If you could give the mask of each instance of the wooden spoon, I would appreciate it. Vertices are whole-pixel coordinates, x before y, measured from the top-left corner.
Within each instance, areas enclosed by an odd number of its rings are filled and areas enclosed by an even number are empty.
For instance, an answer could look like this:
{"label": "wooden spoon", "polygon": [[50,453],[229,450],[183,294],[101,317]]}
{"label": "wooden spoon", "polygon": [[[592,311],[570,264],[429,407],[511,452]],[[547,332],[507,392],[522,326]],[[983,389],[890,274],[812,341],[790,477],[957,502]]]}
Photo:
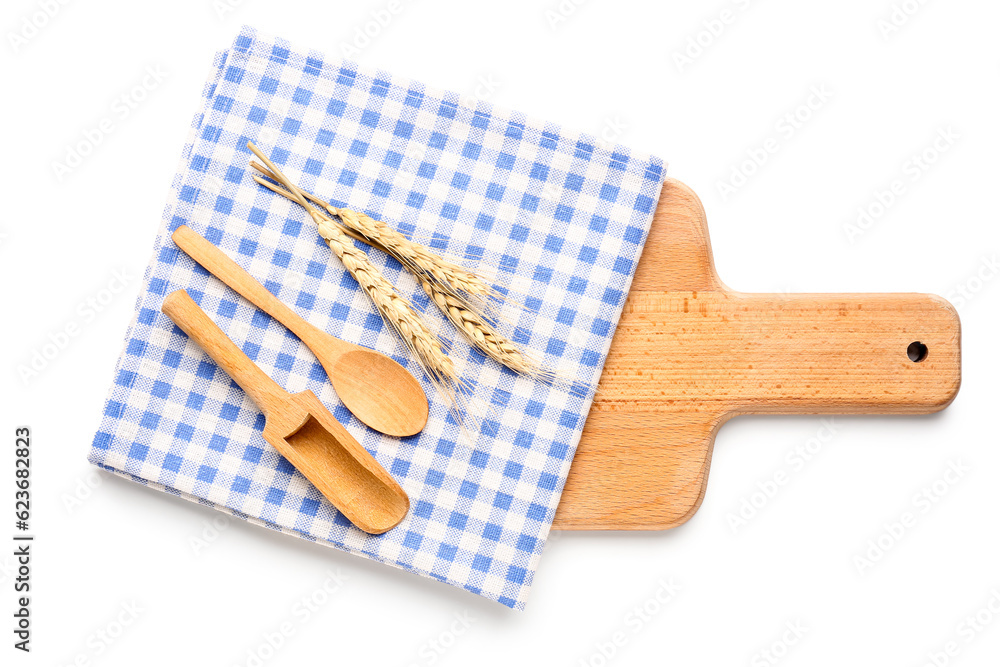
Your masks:
{"label": "wooden spoon", "polygon": [[263,437],[317,487],[322,494],[357,527],[368,533],[381,534],[399,524],[409,510],[409,499],[403,490],[374,458],[339,423],[311,391],[289,394],[258,368],[212,321],[184,290],[176,290],[163,299],[162,310],[244,389],[266,416]]}
{"label": "wooden spoon", "polygon": [[402,366],[386,355],[339,339],[320,330],[296,314],[217,247],[189,227],[180,225],[172,236],[174,242],[213,275],[295,333],[314,354],[326,371],[339,397],[346,407],[366,425],[385,434],[398,437],[414,435],[423,429],[428,419],[428,401],[420,383]]}

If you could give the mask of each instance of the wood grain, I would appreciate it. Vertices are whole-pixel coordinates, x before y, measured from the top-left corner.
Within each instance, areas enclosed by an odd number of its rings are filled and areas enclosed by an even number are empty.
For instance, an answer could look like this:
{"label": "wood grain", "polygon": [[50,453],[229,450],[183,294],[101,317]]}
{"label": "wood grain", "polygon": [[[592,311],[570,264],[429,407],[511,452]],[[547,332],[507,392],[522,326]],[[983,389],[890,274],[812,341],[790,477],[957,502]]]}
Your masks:
{"label": "wood grain", "polygon": [[404,491],[378,462],[332,415],[311,391],[289,394],[258,368],[225,334],[183,290],[176,290],[165,297],[160,309],[242,387],[266,416],[262,436],[319,490],[352,523],[365,532],[380,534],[399,524],[409,510],[409,499]]}
{"label": "wood grain", "polygon": [[405,368],[387,355],[337,338],[310,324],[283,303],[219,248],[185,225],[180,225],[172,235],[173,241],[214,276],[296,334],[320,362],[344,405],[361,421],[371,428],[396,437],[410,436],[420,432],[426,424],[429,412],[428,401],[421,385]]}
{"label": "wood grain", "polygon": [[[812,294],[790,295],[738,293],[726,287],[715,272],[703,207],[695,194],[679,181],[666,180],[646,244],[554,521],[554,529],[659,530],[682,524],[695,513],[703,499],[716,432],[725,421],[740,414],[919,414],[940,411],[954,399],[960,384],[960,323],[954,308],[941,297],[922,294]],[[916,340],[928,347],[925,359],[911,362],[906,349]]]}

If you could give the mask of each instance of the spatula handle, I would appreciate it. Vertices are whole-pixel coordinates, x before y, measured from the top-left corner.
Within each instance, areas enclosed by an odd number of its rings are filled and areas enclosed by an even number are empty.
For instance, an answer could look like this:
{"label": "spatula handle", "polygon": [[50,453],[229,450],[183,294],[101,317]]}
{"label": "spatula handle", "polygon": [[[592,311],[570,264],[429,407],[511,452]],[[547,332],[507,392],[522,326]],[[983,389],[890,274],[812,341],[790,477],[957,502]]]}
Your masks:
{"label": "spatula handle", "polygon": [[178,246],[213,275],[262,310],[280,322],[302,339],[306,338],[314,327],[284,304],[247,272],[215,245],[187,226],[181,224],[171,237]]}
{"label": "spatula handle", "polygon": [[191,338],[244,389],[267,417],[272,411],[272,407],[276,407],[287,401],[289,394],[257,367],[226,335],[191,298],[184,290],[178,290],[171,293],[164,299],[161,309],[169,318]]}

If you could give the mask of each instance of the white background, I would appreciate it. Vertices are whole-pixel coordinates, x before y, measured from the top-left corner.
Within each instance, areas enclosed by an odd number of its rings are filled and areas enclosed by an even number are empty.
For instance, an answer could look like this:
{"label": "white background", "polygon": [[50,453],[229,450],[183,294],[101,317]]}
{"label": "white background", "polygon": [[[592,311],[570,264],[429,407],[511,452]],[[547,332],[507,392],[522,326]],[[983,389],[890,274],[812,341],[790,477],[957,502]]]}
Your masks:
{"label": "white background", "polygon": [[[820,434],[820,418],[740,418],[721,429],[704,505],[687,525],[664,533],[556,533],[544,556],[525,612],[520,613],[439,583],[242,523],[206,532],[215,512],[92,470],[86,459],[180,151],[215,51],[228,47],[242,23],[333,54],[388,2],[244,2],[220,18],[209,0],[151,3],[102,0],[68,3],[15,52],[10,40],[39,7],[30,0],[7,0],[3,8],[2,87],[3,189],[0,254],[4,303],[0,477],[0,534],[6,545],[12,522],[13,428],[28,423],[34,432],[34,652],[28,657],[11,649],[11,557],[1,555],[3,664],[242,665],[287,621],[294,633],[261,664],[609,664],[772,664],[759,652],[773,646],[783,665],[923,664],[954,639],[957,665],[994,664],[1000,652],[1000,613],[973,635],[958,626],[1000,594],[1000,455],[996,422],[1000,280],[990,266],[1000,248],[996,202],[1000,55],[996,34],[1000,5],[986,1],[904,3],[913,13],[887,38],[878,27],[893,11],[892,0],[644,3],[596,0],[578,6],[552,29],[545,13],[559,4],[410,1],[355,59],[474,96],[483,78],[499,82],[491,101],[592,133],[624,124],[621,142],[668,159],[671,175],[691,185],[705,202],[718,269],[727,285],[745,291],[915,291],[946,295],[959,307],[963,328],[963,386],[954,404],[938,416],[902,418],[837,417],[835,436],[800,470],[787,463],[786,453]],[[51,168],[84,133],[110,115],[116,126],[84,163],[59,182]],[[16,368],[71,321],[82,329],[40,375],[24,384]],[[873,567],[860,574],[854,558],[907,510],[919,518]],[[898,177],[907,190],[852,244],[843,227]],[[168,77],[123,121],[112,113],[113,100],[141,82],[145,67],[159,65]],[[728,199],[717,188],[768,137],[779,137],[779,149]],[[778,470],[790,479],[735,533],[726,519]],[[959,136],[916,181],[904,172],[904,162],[931,146],[941,127]],[[969,469],[925,514],[912,497],[944,474],[951,460]],[[77,306],[106,287],[117,269],[133,278],[100,314],[85,321]],[[814,85],[833,93],[790,138],[776,124],[807,100]],[[307,621],[293,607],[324,584],[328,569],[350,577]],[[626,616],[672,577],[681,590],[642,624]],[[683,68],[674,59],[726,8],[731,21]],[[134,600],[142,610],[108,648],[94,639]],[[618,631],[627,640],[609,660],[599,650]],[[456,613],[473,621],[459,637],[450,635]],[[786,633],[786,623],[801,624],[801,639]],[[207,539],[196,555],[192,538]]]}

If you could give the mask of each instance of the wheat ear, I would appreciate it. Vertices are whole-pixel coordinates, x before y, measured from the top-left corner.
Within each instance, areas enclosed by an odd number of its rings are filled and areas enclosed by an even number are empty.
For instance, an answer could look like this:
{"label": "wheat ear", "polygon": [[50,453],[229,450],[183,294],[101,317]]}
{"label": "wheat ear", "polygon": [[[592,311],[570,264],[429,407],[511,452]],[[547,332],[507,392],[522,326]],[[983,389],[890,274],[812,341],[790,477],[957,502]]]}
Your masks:
{"label": "wheat ear", "polygon": [[326,220],[320,219],[318,223],[318,232],[367,294],[380,313],[400,335],[424,367],[436,380],[446,383],[457,382],[458,376],[453,360],[445,353],[438,337],[431,332],[408,302],[396,293],[392,285],[372,264],[365,253],[353,245],[347,237]]}
{"label": "wheat ear", "polygon": [[515,343],[498,332],[491,319],[467,296],[480,297],[485,304],[489,297],[497,296],[497,292],[474,273],[437,255],[421,244],[411,240],[382,222],[350,209],[333,207],[316,196],[288,183],[257,163],[251,162],[252,167],[288,188],[287,192],[258,176],[253,176],[256,182],[285,197],[298,201],[301,197],[313,202],[341,220],[342,226],[325,217],[326,225],[383,251],[396,259],[415,276],[430,299],[471,344],[488,357],[519,374],[552,383],[571,385],[573,380],[543,366],[540,361],[522,352]]}
{"label": "wheat ear", "polygon": [[[344,227],[353,232],[351,236],[380,248],[402,263],[412,273],[418,276],[424,273],[449,291],[460,291],[475,297],[486,299],[499,296],[496,290],[477,274],[435,253],[422,244],[411,240],[385,223],[360,212],[345,208],[334,207],[313,194],[297,188],[305,198],[323,208],[331,215],[339,218]],[[273,176],[257,163],[250,164],[266,176]],[[267,182],[255,177],[256,181],[274,190]]]}
{"label": "wheat ear", "polygon": [[344,208],[337,208],[327,204],[327,211],[338,217],[346,227],[365,236],[385,248],[395,257],[401,257],[419,271],[426,273],[439,283],[478,297],[487,297],[491,295],[492,289],[480,277],[468,270],[441,257],[423,245],[410,240],[400,233],[383,222],[374,219],[363,213]]}
{"label": "wheat ear", "polygon": [[523,353],[514,342],[501,335],[490,322],[475,311],[468,309],[464,301],[443,290],[434,282],[421,278],[420,283],[426,294],[459,331],[463,333],[470,343],[488,357],[518,373],[538,379],[553,381],[558,379],[555,372],[545,369],[539,361]]}
{"label": "wheat ear", "polygon": [[396,293],[392,285],[371,262],[366,253],[354,246],[345,234],[327,216],[308,204],[298,191],[267,157],[262,154],[251,142],[247,146],[267,165],[277,180],[285,186],[316,222],[319,233],[373,303],[382,317],[400,336],[410,350],[414,353],[423,369],[439,388],[454,389],[463,386],[453,361],[444,351],[440,339],[429,329],[410,304]]}

